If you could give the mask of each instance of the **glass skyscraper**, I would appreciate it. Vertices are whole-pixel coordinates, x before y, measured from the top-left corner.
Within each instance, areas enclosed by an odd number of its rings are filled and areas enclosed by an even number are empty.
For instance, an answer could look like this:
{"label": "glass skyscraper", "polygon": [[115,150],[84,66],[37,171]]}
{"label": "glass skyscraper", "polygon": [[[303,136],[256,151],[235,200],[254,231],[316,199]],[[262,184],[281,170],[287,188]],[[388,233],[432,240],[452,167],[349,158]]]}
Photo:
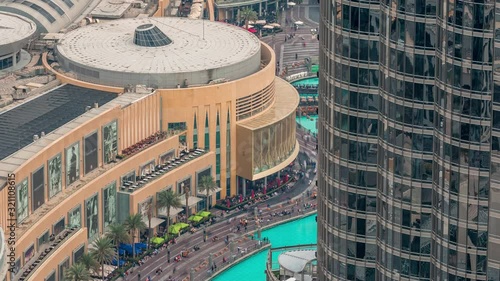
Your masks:
{"label": "glass skyscraper", "polygon": [[318,172],[319,197],[318,208],[318,264],[319,280],[434,280],[439,281],[500,280],[500,1],[497,9],[493,1],[427,0],[391,0],[371,1],[321,0],[320,37],[319,161]]}

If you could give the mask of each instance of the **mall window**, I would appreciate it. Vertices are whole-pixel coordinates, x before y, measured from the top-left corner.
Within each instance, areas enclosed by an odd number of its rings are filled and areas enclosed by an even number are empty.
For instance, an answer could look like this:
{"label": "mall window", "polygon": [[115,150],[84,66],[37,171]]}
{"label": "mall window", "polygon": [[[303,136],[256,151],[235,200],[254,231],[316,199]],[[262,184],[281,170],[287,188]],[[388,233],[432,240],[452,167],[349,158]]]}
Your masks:
{"label": "mall window", "polygon": [[206,113],[205,126],[205,133],[204,148],[205,150],[209,150],[210,148],[210,142],[209,129],[209,125],[208,112]]}
{"label": "mall window", "polygon": [[198,140],[197,123],[197,117],[195,112],[194,116],[193,129],[193,148],[198,148]]}
{"label": "mall window", "polygon": [[168,130],[171,131],[185,131],[187,128],[186,122],[177,122],[175,123],[168,123]]}
{"label": "mall window", "polygon": [[45,233],[38,238],[38,243],[37,248],[39,251],[41,247],[45,244],[49,242],[49,233],[48,229]]}

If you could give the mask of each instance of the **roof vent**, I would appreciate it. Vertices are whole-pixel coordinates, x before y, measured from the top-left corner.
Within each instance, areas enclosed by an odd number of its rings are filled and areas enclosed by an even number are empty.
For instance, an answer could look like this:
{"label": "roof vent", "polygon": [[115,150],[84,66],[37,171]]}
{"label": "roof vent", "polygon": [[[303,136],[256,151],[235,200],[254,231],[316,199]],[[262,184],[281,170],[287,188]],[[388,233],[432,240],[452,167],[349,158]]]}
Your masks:
{"label": "roof vent", "polygon": [[135,31],[134,38],[134,44],[145,47],[156,47],[165,46],[173,42],[173,41],[168,37],[156,26],[152,24],[144,24],[137,27]]}
{"label": "roof vent", "polygon": [[34,143],[35,141],[39,140],[39,136],[38,135],[34,135],[33,138]]}

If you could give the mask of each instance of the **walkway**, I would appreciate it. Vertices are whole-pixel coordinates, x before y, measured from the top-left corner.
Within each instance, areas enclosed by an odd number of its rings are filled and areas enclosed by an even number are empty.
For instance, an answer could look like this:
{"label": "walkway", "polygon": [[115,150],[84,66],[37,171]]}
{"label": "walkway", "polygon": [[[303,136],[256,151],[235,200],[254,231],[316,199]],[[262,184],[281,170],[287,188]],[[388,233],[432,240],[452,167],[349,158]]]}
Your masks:
{"label": "walkway", "polygon": [[[208,256],[213,253],[213,261],[221,271],[225,265],[222,261],[223,257],[229,260],[231,257],[229,247],[225,245],[224,239],[227,237],[236,243],[235,248],[247,249],[247,254],[254,250],[258,249],[258,241],[250,239],[248,235],[254,233],[257,229],[253,213],[253,206],[251,211],[235,214],[233,214],[230,224],[227,215],[222,221],[207,227],[206,231],[208,238],[205,243],[203,240],[203,231],[200,230],[193,234],[186,233],[177,239],[177,243],[170,246],[168,250],[164,249],[155,256],[145,261],[143,265],[135,269],[132,274],[121,280],[138,280],[139,271],[141,275],[141,281],[146,279],[149,275],[155,281],[167,281],[171,276],[175,281],[184,280],[189,280],[189,273],[192,268],[195,270],[194,276],[194,280],[205,280],[209,278],[211,274],[206,271],[211,270],[208,265]],[[299,200],[304,198],[305,202],[315,204],[316,200],[300,195],[306,188],[312,188],[309,184],[309,179],[305,178],[301,181],[303,189],[299,186],[294,187],[290,191],[274,197],[257,207],[263,212],[258,215],[264,220],[263,227],[288,219],[301,217],[304,215],[298,212],[298,209],[304,209],[301,203],[297,205],[287,203],[287,198],[297,197]],[[179,262],[174,262],[173,258],[178,255],[183,251],[188,249],[192,251],[195,245],[200,247],[199,251],[191,252],[189,257],[183,259]],[[286,210],[290,211],[294,207],[293,215],[287,216],[274,217],[268,222],[270,214]],[[240,218],[244,218],[248,220],[248,228],[246,232],[242,226],[241,231],[237,232],[236,229]],[[157,275],[155,272],[160,266],[163,270],[163,274]],[[170,251],[171,263],[167,262],[168,251]],[[212,210],[219,217],[222,211]],[[220,237],[218,241],[211,241],[214,236]],[[240,257],[243,255],[235,251],[234,255]],[[271,204],[271,208],[267,208],[266,204]]]}
{"label": "walkway", "polygon": [[[287,75],[303,72],[308,70],[303,64],[306,57],[311,58],[314,62],[319,57],[319,43],[316,37],[312,35],[311,29],[317,29],[319,24],[311,19],[319,19],[319,9],[316,0],[305,1],[304,3],[289,9],[281,16],[280,23],[284,28],[284,31],[273,36],[267,36],[260,39],[272,47],[276,54],[276,59],[279,64],[277,68],[277,74],[281,75],[286,68],[287,70]],[[293,27],[294,22],[301,21],[305,24],[300,26],[296,31]],[[285,40],[285,37],[291,34],[295,34],[294,38]],[[299,62],[300,66],[293,66]]]}

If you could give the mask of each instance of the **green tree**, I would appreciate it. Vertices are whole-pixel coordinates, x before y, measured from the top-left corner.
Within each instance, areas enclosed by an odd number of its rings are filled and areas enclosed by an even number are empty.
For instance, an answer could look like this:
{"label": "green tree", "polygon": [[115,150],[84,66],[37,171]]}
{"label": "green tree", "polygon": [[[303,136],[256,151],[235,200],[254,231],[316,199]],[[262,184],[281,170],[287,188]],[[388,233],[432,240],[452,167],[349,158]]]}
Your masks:
{"label": "green tree", "polygon": [[131,239],[130,235],[128,234],[127,230],[124,225],[116,223],[110,225],[107,233],[106,236],[113,241],[115,246],[116,246],[117,256],[117,263],[118,267],[120,267],[119,250],[119,245],[122,243],[129,243]]}
{"label": "green tree", "polygon": [[88,281],[92,280],[91,276],[89,271],[83,263],[75,263],[65,271],[65,275],[64,277],[66,281]]}
{"label": "green tree", "polygon": [[99,270],[100,265],[90,253],[84,253],[80,258],[78,261],[80,263],[84,265],[87,270],[91,273],[92,271],[96,274]]}
{"label": "green tree", "polygon": [[102,272],[101,271],[102,280],[106,279],[105,278],[104,269],[104,264],[108,263],[109,265],[115,257],[114,247],[111,238],[105,237],[97,237],[92,244],[93,248],[91,254],[98,263],[100,264]]}
{"label": "green tree", "polygon": [[142,215],[139,213],[133,215],[129,215],[125,221],[124,224],[127,229],[131,235],[132,239],[133,258],[134,257],[135,259],[135,238],[139,236],[141,232],[147,228],[146,224],[144,223],[142,219]]}
{"label": "green tree", "polygon": [[182,204],[180,196],[169,189],[170,190],[165,190],[161,191],[158,195],[157,202],[157,207],[160,208],[166,208],[167,210],[167,222],[166,226],[167,232],[169,227],[170,219],[170,211],[172,207],[175,208],[181,208]]}
{"label": "green tree", "polygon": [[241,10],[239,10],[239,18],[244,20],[245,22],[245,28],[248,29],[249,21],[255,21],[258,19],[257,12],[248,7],[246,7]]}
{"label": "green tree", "polygon": [[198,184],[199,184],[198,189],[202,192],[206,192],[206,209],[208,212],[209,206],[209,199],[210,193],[216,190],[217,188],[217,186],[213,177],[209,175],[204,175],[206,176],[203,176]]}

